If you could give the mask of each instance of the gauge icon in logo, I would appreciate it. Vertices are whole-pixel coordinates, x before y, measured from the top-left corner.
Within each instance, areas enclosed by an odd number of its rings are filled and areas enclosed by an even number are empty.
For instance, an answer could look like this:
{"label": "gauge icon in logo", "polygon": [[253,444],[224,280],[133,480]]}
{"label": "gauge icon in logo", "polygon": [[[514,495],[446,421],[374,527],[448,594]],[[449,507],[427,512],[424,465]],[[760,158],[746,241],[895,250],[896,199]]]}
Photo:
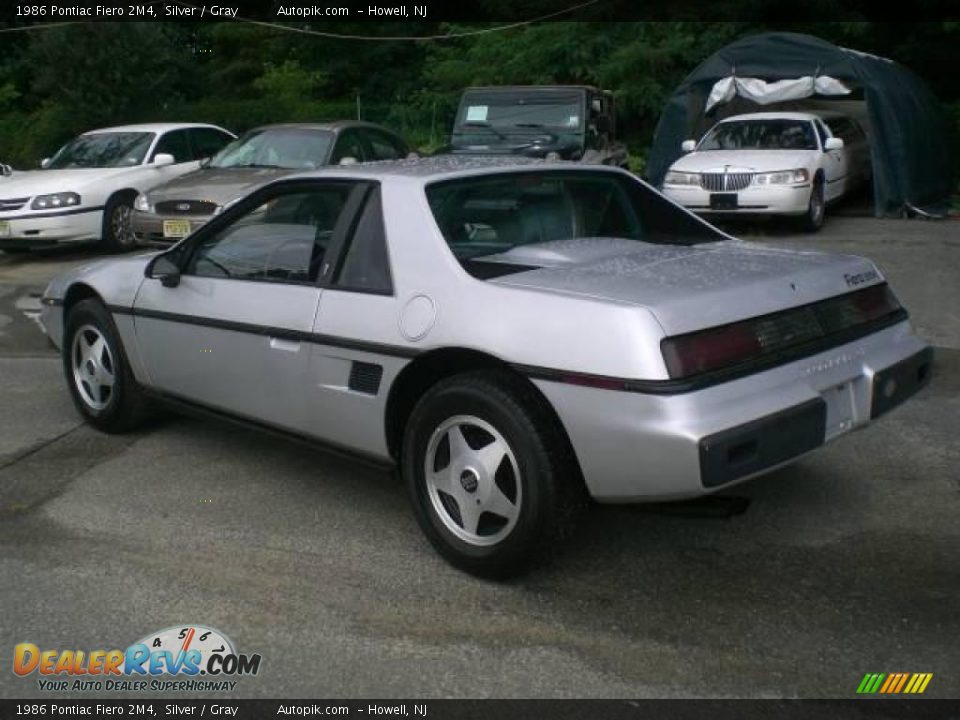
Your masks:
{"label": "gauge icon in logo", "polygon": [[192,651],[199,653],[199,657],[193,652],[192,657],[197,659],[193,664],[200,667],[206,667],[212,655],[237,655],[232,641],[220,631],[205,625],[188,625],[172,626],[146,636],[134,644],[146,646],[151,654],[155,653],[168,652],[172,658],[182,658]]}

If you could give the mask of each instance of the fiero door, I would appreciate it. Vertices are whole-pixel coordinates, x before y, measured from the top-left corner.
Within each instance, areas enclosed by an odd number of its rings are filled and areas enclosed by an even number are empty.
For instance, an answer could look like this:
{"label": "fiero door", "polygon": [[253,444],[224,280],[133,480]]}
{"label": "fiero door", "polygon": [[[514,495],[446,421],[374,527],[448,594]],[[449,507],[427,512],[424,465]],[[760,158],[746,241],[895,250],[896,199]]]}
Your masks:
{"label": "fiero door", "polygon": [[138,343],[153,388],[176,397],[288,429],[304,429],[304,389],[312,330],[321,295],[320,280],[327,267],[327,252],[336,237],[349,228],[349,215],[356,210],[350,198],[363,187],[354,181],[313,181],[279,182],[261,190],[207,225],[173,251],[181,273],[177,284],[147,278],[139,291],[133,311]]}

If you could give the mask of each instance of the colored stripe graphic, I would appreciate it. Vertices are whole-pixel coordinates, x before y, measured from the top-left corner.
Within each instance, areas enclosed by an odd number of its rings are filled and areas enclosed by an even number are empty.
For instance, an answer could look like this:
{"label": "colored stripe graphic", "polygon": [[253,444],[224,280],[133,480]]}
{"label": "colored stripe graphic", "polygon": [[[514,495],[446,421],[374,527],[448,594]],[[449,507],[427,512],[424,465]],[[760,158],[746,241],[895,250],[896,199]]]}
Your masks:
{"label": "colored stripe graphic", "polygon": [[922,694],[931,680],[933,673],[866,673],[856,689],[856,694]]}

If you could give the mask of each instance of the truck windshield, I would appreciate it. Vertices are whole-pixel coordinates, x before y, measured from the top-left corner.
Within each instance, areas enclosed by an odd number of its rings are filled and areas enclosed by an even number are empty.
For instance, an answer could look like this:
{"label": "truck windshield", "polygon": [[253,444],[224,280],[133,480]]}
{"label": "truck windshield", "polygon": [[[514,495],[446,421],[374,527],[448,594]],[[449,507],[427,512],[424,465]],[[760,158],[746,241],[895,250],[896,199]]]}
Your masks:
{"label": "truck windshield", "polygon": [[459,131],[468,130],[473,126],[487,126],[503,130],[535,128],[544,128],[577,131],[582,128],[582,97],[573,93],[535,93],[505,92],[501,93],[469,93],[464,96],[457,114],[456,127]]}
{"label": "truck windshield", "polygon": [[697,147],[698,151],[751,149],[772,149],[817,150],[817,143],[814,129],[809,121],[785,119],[758,119],[721,122],[708,133]]}
{"label": "truck windshield", "polygon": [[45,169],[129,167],[141,164],[154,138],[154,133],[146,132],[106,132],[82,135],[76,138],[59,150]]}
{"label": "truck windshield", "polygon": [[452,251],[463,262],[505,253],[517,247],[580,238],[616,238],[656,243],[687,245],[722,240],[725,236],[670,202],[654,190],[620,173],[592,171],[531,171],[499,173],[435,183],[426,188],[427,198],[437,224]]}

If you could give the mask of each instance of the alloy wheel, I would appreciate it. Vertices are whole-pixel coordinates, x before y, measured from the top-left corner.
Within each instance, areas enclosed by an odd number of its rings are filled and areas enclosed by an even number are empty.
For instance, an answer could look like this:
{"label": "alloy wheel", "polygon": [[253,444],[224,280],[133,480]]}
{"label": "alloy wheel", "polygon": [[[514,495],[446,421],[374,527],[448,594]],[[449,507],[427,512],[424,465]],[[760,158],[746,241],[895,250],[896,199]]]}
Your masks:
{"label": "alloy wheel", "polygon": [[102,410],[109,404],[114,392],[116,367],[110,347],[101,331],[93,325],[85,324],[75,333],[71,349],[71,364],[75,385],[79,395],[85,404],[92,409],[98,411]]}
{"label": "alloy wheel", "polygon": [[111,232],[116,243],[121,247],[131,247],[135,240],[132,223],[132,208],[124,203],[120,203],[115,207],[111,216]]}
{"label": "alloy wheel", "polygon": [[519,517],[523,498],[520,473],[514,452],[499,431],[489,423],[475,416],[459,415],[447,419],[436,428],[427,445],[424,469],[428,493],[433,509],[446,529],[462,541],[475,546],[492,546],[503,540],[513,529]]}

